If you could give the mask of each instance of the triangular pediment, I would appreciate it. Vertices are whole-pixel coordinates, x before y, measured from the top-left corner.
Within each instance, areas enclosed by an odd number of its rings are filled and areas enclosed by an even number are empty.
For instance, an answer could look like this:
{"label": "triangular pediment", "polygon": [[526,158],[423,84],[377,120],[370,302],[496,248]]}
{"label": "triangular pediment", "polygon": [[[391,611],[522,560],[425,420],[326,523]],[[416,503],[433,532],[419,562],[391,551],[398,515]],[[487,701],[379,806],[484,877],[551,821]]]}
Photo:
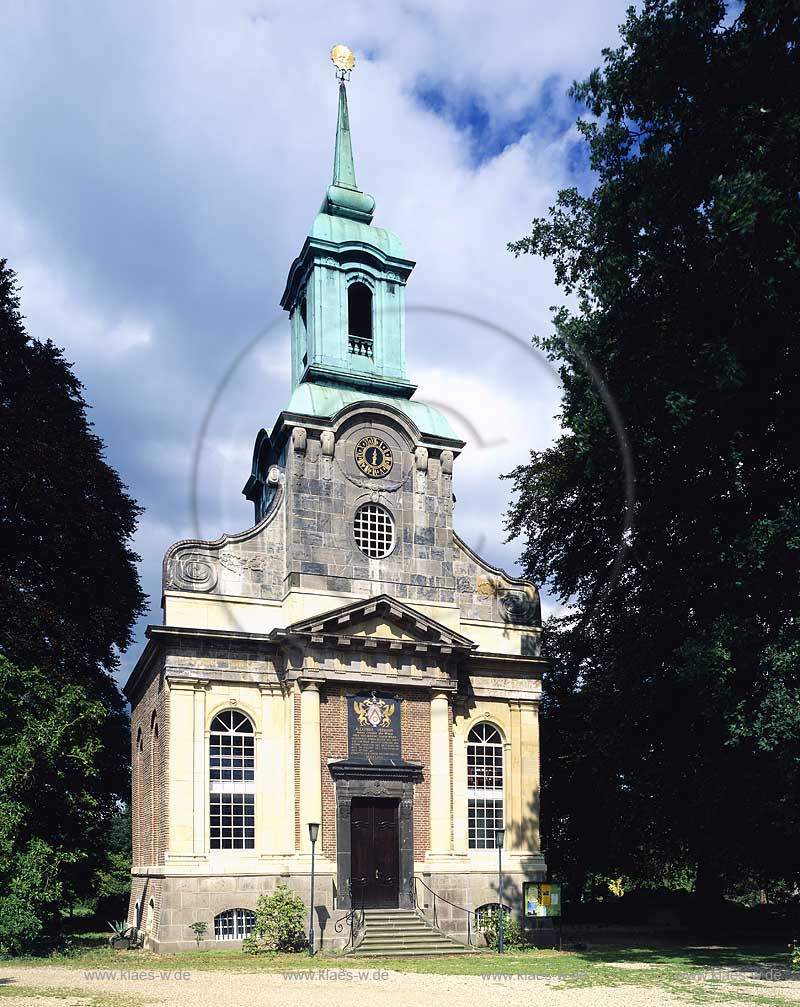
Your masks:
{"label": "triangular pediment", "polygon": [[475,646],[473,641],[399,600],[385,594],[372,598],[361,600],[298,622],[286,629],[285,636],[301,636],[319,640],[334,638],[338,640],[345,638],[356,643],[361,640],[397,646],[410,645],[427,645],[454,650],[472,650]]}

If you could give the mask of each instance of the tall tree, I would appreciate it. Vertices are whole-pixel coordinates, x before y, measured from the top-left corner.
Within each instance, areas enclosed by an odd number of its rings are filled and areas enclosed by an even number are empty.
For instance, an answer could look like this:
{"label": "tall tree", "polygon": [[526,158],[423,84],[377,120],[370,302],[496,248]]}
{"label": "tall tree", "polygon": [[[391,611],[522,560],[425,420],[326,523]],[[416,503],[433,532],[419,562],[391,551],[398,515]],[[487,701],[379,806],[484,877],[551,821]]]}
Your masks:
{"label": "tall tree", "polygon": [[[0,259],[0,583],[0,657],[4,658],[2,684],[9,706],[0,734],[0,762],[12,757],[28,761],[23,780],[4,783],[4,796],[16,806],[14,827],[1,836],[8,883],[16,855],[34,843],[64,852],[62,862],[73,886],[88,885],[109,823],[129,787],[128,721],[124,701],[112,677],[122,651],[129,645],[134,622],[146,607],[130,542],[141,511],[104,457],[104,445],[92,430],[80,383],[54,343],[32,340],[24,329],[16,277],[5,261]],[[69,791],[84,796],[64,803],[58,817],[35,794],[47,792],[51,782],[47,751],[37,756],[32,728],[18,718],[44,716],[45,680],[75,706],[79,694],[95,716],[87,737],[88,750],[63,727],[75,752]],[[65,876],[62,871],[50,891],[59,891]],[[15,674],[26,687],[15,691]]]}
{"label": "tall tree", "polygon": [[[553,335],[537,341],[560,365],[563,384],[562,433],[555,444],[512,473],[516,493],[507,524],[511,535],[523,537],[525,569],[571,605],[566,615],[550,621],[546,646],[554,660],[543,716],[544,814],[552,864],[567,877],[615,871],[647,883],[682,872],[694,877],[699,892],[714,896],[745,871],[766,885],[775,878],[797,878],[800,869],[800,640],[798,636],[800,520],[800,381],[800,205],[796,173],[800,157],[800,17],[796,3],[763,0],[731,8],[716,0],[646,0],[640,12],[629,10],[620,48],[604,51],[604,64],[570,92],[591,114],[579,122],[597,178],[593,192],[562,191],[550,213],[510,249],[552,259],[557,279],[576,306],[555,311]],[[627,529],[622,451],[628,450],[635,475],[632,525]],[[584,365],[590,359],[622,418],[626,434],[620,439],[598,385]]]}

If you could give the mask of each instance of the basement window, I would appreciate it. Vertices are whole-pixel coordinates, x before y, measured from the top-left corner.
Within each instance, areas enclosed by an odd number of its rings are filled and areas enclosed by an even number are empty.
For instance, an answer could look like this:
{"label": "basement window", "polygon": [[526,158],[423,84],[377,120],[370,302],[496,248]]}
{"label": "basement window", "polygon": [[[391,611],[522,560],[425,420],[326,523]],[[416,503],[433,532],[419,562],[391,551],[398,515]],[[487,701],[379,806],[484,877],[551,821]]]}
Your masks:
{"label": "basement window", "polygon": [[221,913],[214,917],[214,934],[215,940],[241,940],[248,936],[255,926],[256,916],[253,911],[240,908],[234,908]]}

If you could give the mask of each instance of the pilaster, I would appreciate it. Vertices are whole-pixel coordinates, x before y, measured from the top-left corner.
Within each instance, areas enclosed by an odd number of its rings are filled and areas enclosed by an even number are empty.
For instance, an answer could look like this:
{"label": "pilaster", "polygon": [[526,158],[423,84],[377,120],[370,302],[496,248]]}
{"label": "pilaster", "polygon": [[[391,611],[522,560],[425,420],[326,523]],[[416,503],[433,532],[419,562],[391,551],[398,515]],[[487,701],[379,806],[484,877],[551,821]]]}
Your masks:
{"label": "pilaster", "polygon": [[196,683],[193,690],[193,735],[192,742],[194,807],[193,824],[193,852],[195,856],[204,856],[207,852],[207,842],[208,787],[206,779],[206,768],[208,764],[208,741],[209,733],[206,729],[206,688],[204,683]]}
{"label": "pilaster", "polygon": [[320,823],[319,848],[323,850],[322,841],[322,801],[321,768],[320,711],[320,696],[318,683],[314,682],[301,683],[300,768],[300,851],[310,853],[311,848],[307,826],[310,821]]}
{"label": "pilaster", "polygon": [[510,701],[510,749],[507,769],[508,775],[509,803],[506,815],[507,839],[508,849],[517,851],[521,849],[522,829],[522,791],[521,768],[521,714],[519,702]]}
{"label": "pilaster", "polygon": [[[167,677],[169,689],[169,729],[172,742],[169,746],[168,764],[169,780],[169,823],[167,852],[169,856],[195,856],[194,843],[195,820],[194,799],[194,768],[197,744],[203,746],[203,731],[197,742],[195,716],[195,687],[200,684],[194,679],[171,679]],[[177,738],[184,739],[182,744],[175,744]]]}
{"label": "pilaster", "polygon": [[451,849],[451,813],[449,711],[449,699],[447,693],[435,693],[430,703],[431,730],[429,775],[430,777],[430,847],[432,853],[449,853]]}
{"label": "pilaster", "polygon": [[467,744],[464,719],[462,715],[456,715],[454,710],[452,750],[453,754],[453,847],[454,853],[465,856],[468,854],[468,809]]}
{"label": "pilaster", "polygon": [[537,853],[540,849],[540,762],[539,717],[538,704],[524,702],[521,706],[521,776],[522,798],[521,849]]}

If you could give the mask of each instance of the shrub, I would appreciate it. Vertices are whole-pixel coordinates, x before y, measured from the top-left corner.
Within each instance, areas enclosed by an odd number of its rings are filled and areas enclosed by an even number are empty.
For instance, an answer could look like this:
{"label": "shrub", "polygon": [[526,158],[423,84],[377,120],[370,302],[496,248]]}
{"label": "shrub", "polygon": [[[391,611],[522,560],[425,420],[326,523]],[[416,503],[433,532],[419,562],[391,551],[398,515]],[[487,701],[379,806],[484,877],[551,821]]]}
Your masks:
{"label": "shrub", "polygon": [[263,895],[258,900],[255,924],[251,933],[243,942],[243,948],[247,953],[256,954],[272,951],[292,952],[302,950],[306,945],[305,927],[306,907],[302,899],[284,884],[278,884],[274,892],[269,896]]}
{"label": "shrub", "polygon": [[201,921],[196,921],[189,925],[189,929],[193,932],[197,943],[198,949],[201,942],[208,930],[208,923]]}
{"label": "shrub", "polygon": [[790,953],[790,962],[792,971],[800,971],[800,938],[799,938],[789,945]]}
{"label": "shrub", "polygon": [[35,941],[43,929],[42,923],[28,900],[13,893],[0,898],[0,954],[15,955],[20,953]]}
{"label": "shrub", "polygon": [[[522,950],[527,946],[524,934],[518,922],[510,914],[506,913],[503,922],[504,949],[509,951]],[[499,936],[500,910],[483,913],[481,922],[488,947],[495,951],[499,950]]]}

